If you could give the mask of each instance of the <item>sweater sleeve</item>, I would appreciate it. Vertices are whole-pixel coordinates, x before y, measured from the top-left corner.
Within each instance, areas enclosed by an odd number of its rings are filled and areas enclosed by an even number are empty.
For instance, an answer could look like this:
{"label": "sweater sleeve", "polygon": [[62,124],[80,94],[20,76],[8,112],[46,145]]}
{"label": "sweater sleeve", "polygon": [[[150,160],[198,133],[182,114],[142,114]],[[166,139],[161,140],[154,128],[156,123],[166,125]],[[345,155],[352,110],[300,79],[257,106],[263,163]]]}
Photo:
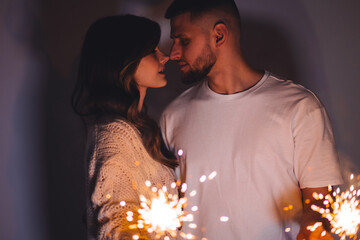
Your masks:
{"label": "sweater sleeve", "polygon": [[[138,193],[136,189],[136,182],[132,181],[131,172],[122,165],[121,156],[117,155],[105,161],[100,167],[94,190],[91,196],[92,206],[96,214],[98,234],[96,239],[103,240],[132,239],[133,235],[138,235],[142,239],[152,239],[145,230],[141,231],[138,229],[130,229],[130,225],[136,224],[138,215],[138,207],[140,206]],[[129,210],[133,215],[133,220],[128,222],[127,218]],[[124,201],[125,205],[119,203]]]}

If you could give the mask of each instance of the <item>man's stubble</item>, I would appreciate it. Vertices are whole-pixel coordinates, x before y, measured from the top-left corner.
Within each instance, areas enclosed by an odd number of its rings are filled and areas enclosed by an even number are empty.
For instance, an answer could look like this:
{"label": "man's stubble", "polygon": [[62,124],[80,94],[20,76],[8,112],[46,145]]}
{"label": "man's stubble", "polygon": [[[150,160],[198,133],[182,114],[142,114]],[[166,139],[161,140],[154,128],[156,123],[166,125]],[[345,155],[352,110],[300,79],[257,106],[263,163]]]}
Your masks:
{"label": "man's stubble", "polygon": [[182,79],[183,83],[188,84],[192,84],[197,82],[201,80],[208,75],[212,68],[216,62],[217,59],[215,54],[212,51],[209,45],[207,44],[204,48],[201,53],[195,60],[191,67],[189,64],[190,69],[189,71],[182,74]]}

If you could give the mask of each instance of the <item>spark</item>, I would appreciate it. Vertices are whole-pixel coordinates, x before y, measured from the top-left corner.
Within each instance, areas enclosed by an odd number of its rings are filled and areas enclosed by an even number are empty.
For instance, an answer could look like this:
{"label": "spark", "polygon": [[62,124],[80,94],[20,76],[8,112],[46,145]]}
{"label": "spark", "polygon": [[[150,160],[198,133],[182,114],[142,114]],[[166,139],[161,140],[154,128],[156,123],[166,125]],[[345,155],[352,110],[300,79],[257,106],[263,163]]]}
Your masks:
{"label": "spark", "polygon": [[195,196],[197,192],[195,191],[197,190],[192,190],[194,191],[190,192],[189,196],[190,194],[190,198],[191,197]]}
{"label": "spark", "polygon": [[198,207],[196,206],[194,206],[190,209],[194,212],[196,212],[198,209]]}
{"label": "spark", "polygon": [[181,223],[184,219],[184,213],[182,209],[185,203],[186,203],[186,199],[177,199],[177,197],[169,200],[165,194],[165,192],[160,189],[157,196],[150,200],[143,198],[141,206],[143,207],[138,210],[141,219],[143,219],[145,224],[148,225],[148,228],[156,232],[158,236],[163,235],[168,231],[172,236],[176,236],[176,231],[181,225]]}
{"label": "spark", "polygon": [[[339,188],[331,194],[324,196],[320,194],[313,194],[313,197],[317,200],[321,200],[326,199],[322,202],[325,206],[324,208],[314,205],[311,206],[312,210],[317,212],[321,214],[324,218],[328,219],[331,225],[331,232],[334,233],[340,237],[340,240],[345,240],[347,236],[348,238],[356,240],[356,235],[359,229],[360,221],[360,215],[359,200],[357,199],[359,190],[355,190],[353,185],[346,191],[341,193]],[[322,224],[318,222],[312,226],[308,226],[308,230],[313,231]],[[351,174],[350,179],[355,178]]]}
{"label": "spark", "polygon": [[229,217],[225,216],[221,216],[220,219],[221,222],[227,222],[229,219]]}
{"label": "spark", "polygon": [[206,181],[207,177],[204,175],[200,177],[200,182],[202,183]]}
{"label": "spark", "polygon": [[209,180],[211,180],[217,175],[217,171],[216,173],[215,171],[211,173],[208,177]]}
{"label": "spark", "polygon": [[183,154],[185,152],[181,149],[179,149],[178,151],[178,155],[180,158]]}
{"label": "spark", "polygon": [[[154,233],[156,239],[170,240],[169,236],[175,237],[179,234],[183,239],[196,239],[196,236],[189,233],[179,231],[183,223],[187,222],[189,228],[194,229],[198,227],[194,222],[194,216],[192,213],[186,212],[182,209],[185,209],[187,204],[187,197],[180,197],[176,194],[172,194],[168,192],[168,187],[159,185],[154,186],[150,180],[145,180],[145,186],[149,189],[150,197],[149,199],[142,195],[139,196],[140,200],[140,208],[136,211],[140,214],[135,216],[132,211],[128,211],[126,219],[131,222],[129,228],[132,229],[141,229],[146,231],[149,233]],[[171,189],[180,189],[181,193],[185,193],[188,189],[187,183],[183,183],[179,180],[170,184]],[[208,176],[202,175],[199,180],[201,184],[208,180],[212,180],[217,176],[217,172],[213,171]],[[221,222],[228,222],[230,217],[223,216],[219,218]],[[198,193],[195,189],[189,193],[189,197],[193,197]],[[196,212],[199,210],[198,206],[191,206],[191,212]],[[179,157],[183,156],[184,152],[181,148],[177,153]],[[121,201],[120,203],[121,207],[126,205],[126,201]],[[138,239],[142,236],[133,235],[133,239]],[[206,231],[202,227],[201,231]]]}
{"label": "spark", "polygon": [[[152,196],[151,200],[140,194],[140,207],[138,210],[139,215],[136,223],[133,212],[129,211],[127,213],[127,220],[135,223],[129,226],[132,229],[143,229],[150,233],[156,233],[155,239],[169,239],[168,235],[175,237],[177,236],[178,230],[184,222],[189,222],[190,228],[197,228],[196,224],[192,223],[194,216],[183,211],[187,202],[187,198],[180,198],[176,195],[168,194],[166,187],[159,188],[153,187],[146,181],[145,184],[151,191]],[[194,239],[193,235],[186,234],[182,236],[186,239]],[[186,192],[186,184],[180,187]]]}

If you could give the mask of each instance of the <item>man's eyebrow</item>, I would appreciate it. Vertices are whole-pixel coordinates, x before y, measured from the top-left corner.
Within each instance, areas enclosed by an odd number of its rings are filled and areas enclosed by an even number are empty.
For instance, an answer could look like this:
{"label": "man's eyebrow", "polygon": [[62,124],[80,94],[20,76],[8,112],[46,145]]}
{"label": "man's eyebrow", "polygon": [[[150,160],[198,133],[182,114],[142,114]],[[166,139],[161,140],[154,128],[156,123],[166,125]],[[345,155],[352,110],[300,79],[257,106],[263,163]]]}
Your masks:
{"label": "man's eyebrow", "polygon": [[176,34],[171,34],[170,37],[172,39],[176,38],[187,37],[183,34],[179,34],[175,35]]}

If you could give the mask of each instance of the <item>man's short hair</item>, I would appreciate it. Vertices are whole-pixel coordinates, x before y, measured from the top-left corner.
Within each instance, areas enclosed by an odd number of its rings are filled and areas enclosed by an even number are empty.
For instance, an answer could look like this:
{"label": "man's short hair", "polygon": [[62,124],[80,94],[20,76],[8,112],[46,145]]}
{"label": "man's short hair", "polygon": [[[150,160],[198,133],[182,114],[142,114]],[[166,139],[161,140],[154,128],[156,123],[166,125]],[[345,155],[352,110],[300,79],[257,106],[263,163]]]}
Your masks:
{"label": "man's short hair", "polygon": [[233,17],[237,20],[240,26],[240,15],[237,7],[234,0],[174,0],[168,8],[165,14],[165,18],[170,19],[184,13],[189,12],[192,20],[193,20],[205,13],[209,12],[213,10],[223,10],[229,15]]}

